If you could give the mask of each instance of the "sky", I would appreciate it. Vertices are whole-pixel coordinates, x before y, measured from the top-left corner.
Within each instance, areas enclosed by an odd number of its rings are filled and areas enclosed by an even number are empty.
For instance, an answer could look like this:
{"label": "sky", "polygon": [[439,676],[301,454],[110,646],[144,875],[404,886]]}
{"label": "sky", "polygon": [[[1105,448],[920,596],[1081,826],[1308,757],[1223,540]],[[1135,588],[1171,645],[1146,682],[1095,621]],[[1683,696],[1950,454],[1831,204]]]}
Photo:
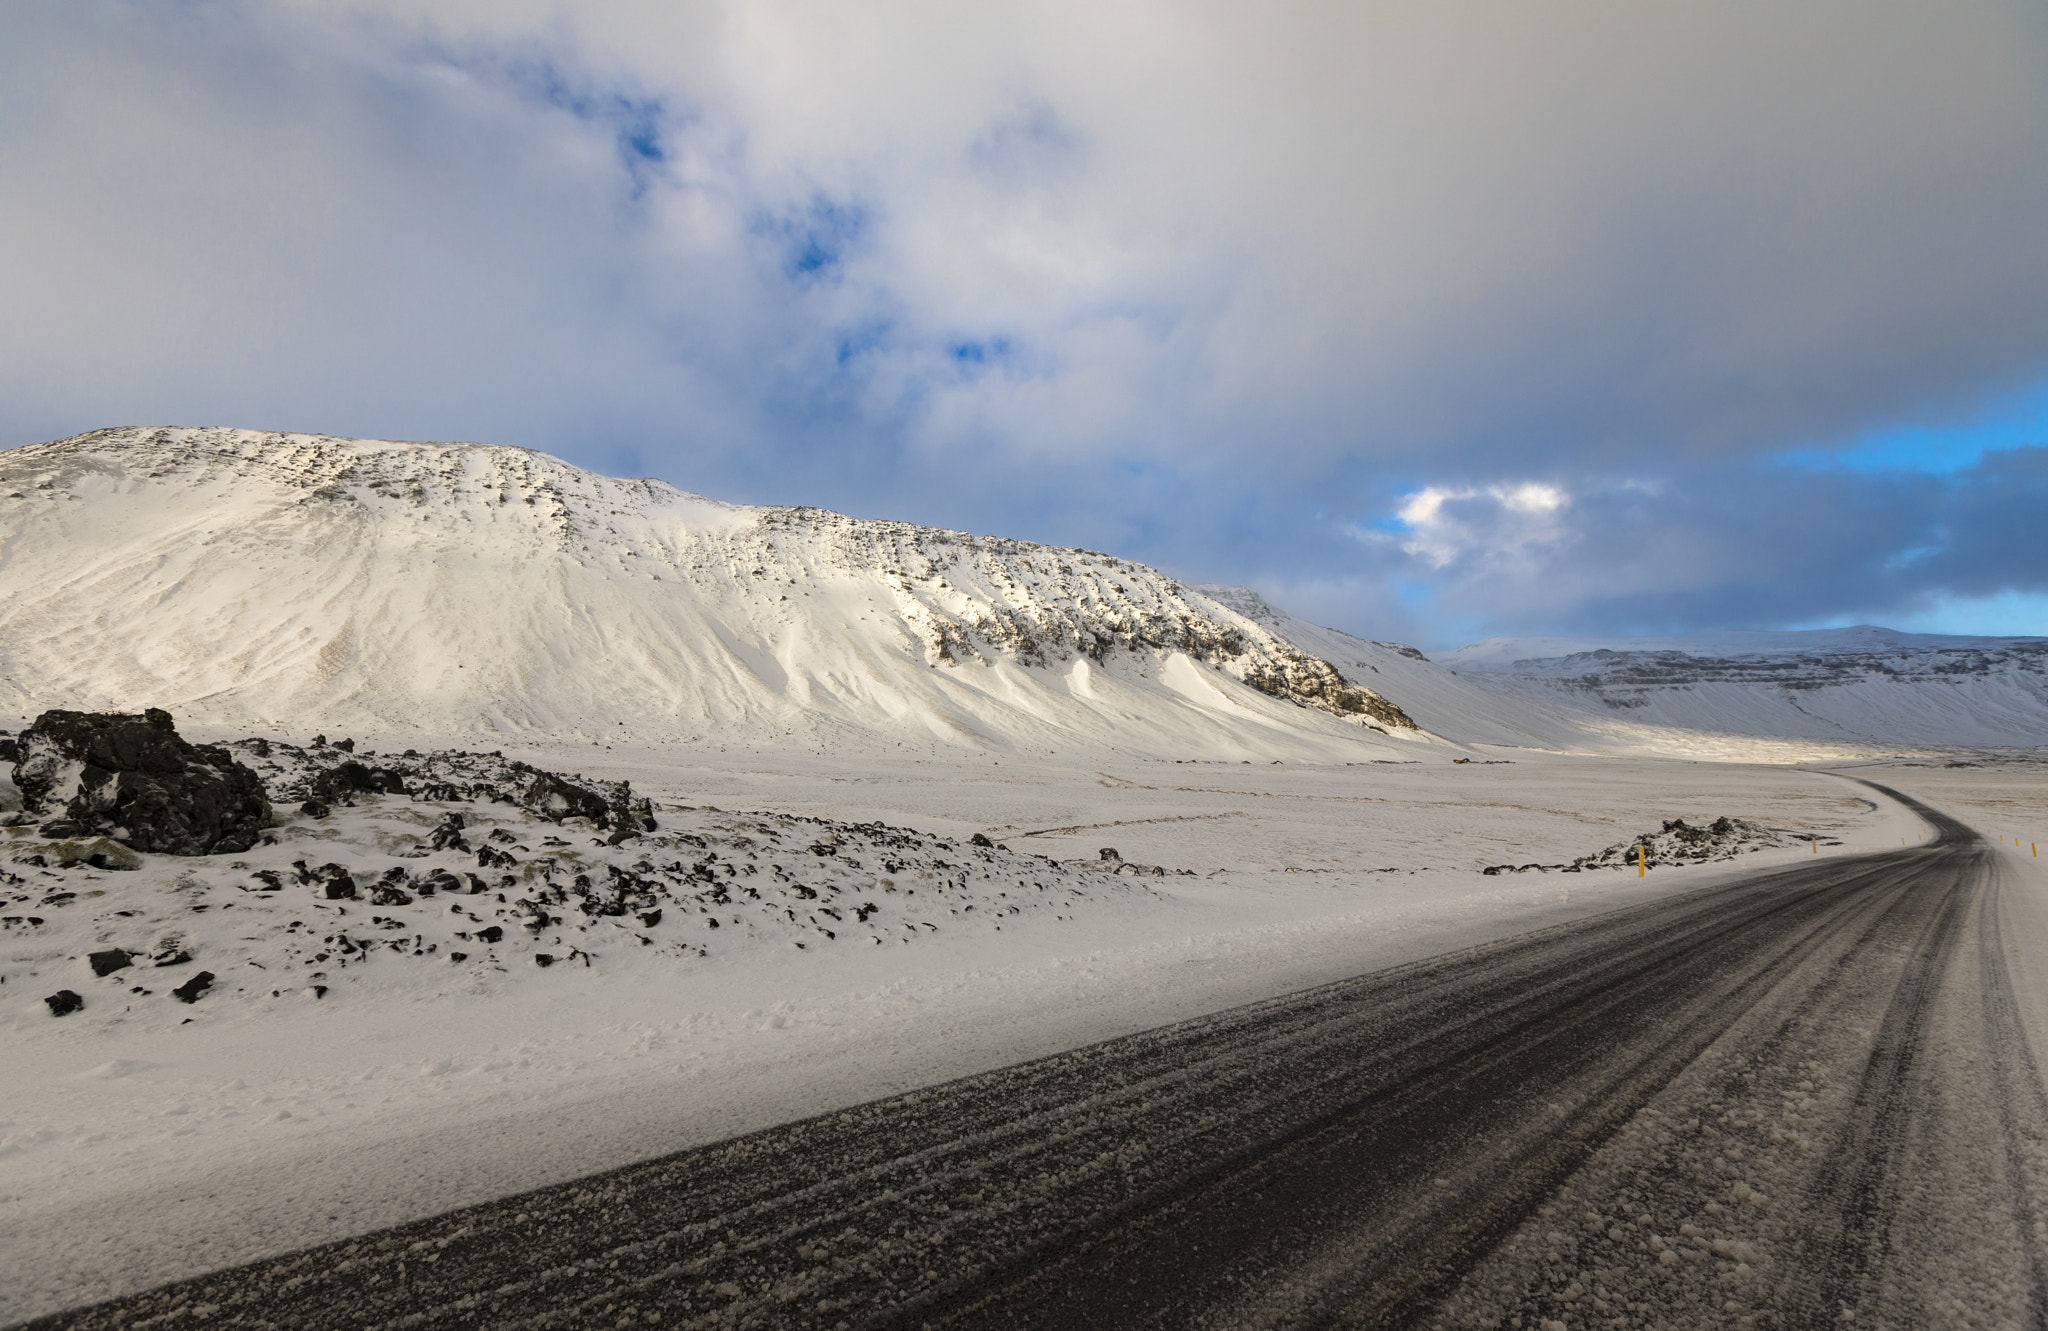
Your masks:
{"label": "sky", "polygon": [[1943,632],[2048,634],[2048,10],[2022,2],[1425,3],[540,3],[536,0],[0,1],[0,447],[122,424],[207,425],[512,444],[738,502],[802,504],[1117,552],[1189,580],[1250,584],[1293,612],[1370,637],[1442,646],[1496,634],[1617,634],[1872,623]]}

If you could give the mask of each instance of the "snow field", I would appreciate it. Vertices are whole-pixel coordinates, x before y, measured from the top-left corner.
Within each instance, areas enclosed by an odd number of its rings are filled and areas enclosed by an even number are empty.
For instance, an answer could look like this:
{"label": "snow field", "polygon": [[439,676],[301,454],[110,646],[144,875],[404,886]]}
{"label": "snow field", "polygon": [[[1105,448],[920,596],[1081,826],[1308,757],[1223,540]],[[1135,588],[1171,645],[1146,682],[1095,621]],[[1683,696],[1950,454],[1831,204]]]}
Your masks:
{"label": "snow field", "polygon": [[[683,768],[657,748],[612,749],[593,773],[654,797],[660,831],[615,848],[485,799],[461,803],[467,839],[520,860],[489,871],[454,849],[409,859],[449,808],[367,795],[325,820],[290,817],[273,848],[95,876],[62,944],[8,938],[0,1027],[16,1075],[0,1081],[0,1260],[27,1273],[10,1317],[344,1235],[1659,895],[1811,852],[1795,848],[1683,869],[1485,878],[1475,871],[1503,854],[1579,854],[1672,816],[1710,820],[1720,812],[1824,829],[1855,850],[1918,833],[1918,821],[1830,776],[1786,770],[1541,758],[1506,765],[1321,767],[1133,762],[1088,768],[699,753]],[[572,881],[612,863],[666,888],[659,927],[549,899],[550,926],[528,931],[538,882],[384,906],[326,899],[291,870],[344,862],[365,894],[389,868]],[[796,895],[715,907],[689,871],[713,849],[736,883],[803,882],[842,916],[791,921]],[[86,949],[159,940],[174,927],[195,960],[91,977]],[[929,829],[916,850],[932,880],[879,870],[885,849],[851,843],[872,824]],[[1067,895],[999,918],[998,860]],[[191,1006],[167,998],[157,977],[202,967],[228,977]],[[598,758],[588,747],[506,751],[557,771]],[[155,901],[155,917],[101,922],[116,891]],[[39,1000],[61,983],[86,996],[86,1011],[53,1020]],[[1104,873],[1102,846],[1167,876]],[[825,809],[838,810],[839,854],[815,855]],[[888,939],[913,900],[920,904],[915,944]],[[363,960],[332,951],[335,933],[375,944]],[[916,898],[875,892],[878,877],[918,884]],[[274,863],[283,891],[242,891]],[[849,929],[847,903],[885,907]],[[495,946],[472,942],[487,921],[506,931]],[[1008,853],[962,844],[985,829]],[[970,886],[936,867],[976,865]]]}

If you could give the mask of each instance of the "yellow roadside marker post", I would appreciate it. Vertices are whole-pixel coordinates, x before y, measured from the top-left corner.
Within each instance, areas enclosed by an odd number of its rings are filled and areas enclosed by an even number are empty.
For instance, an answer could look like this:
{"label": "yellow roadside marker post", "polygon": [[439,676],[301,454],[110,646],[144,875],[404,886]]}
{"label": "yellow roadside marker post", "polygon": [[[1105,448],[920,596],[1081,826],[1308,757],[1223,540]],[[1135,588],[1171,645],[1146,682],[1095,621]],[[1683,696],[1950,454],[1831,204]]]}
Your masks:
{"label": "yellow roadside marker post", "polygon": [[1812,839],[1812,853],[1817,855],[1818,851],[1817,837]]}
{"label": "yellow roadside marker post", "polygon": [[1646,872],[1646,848],[1639,843],[1638,850],[1639,878],[1645,876]]}

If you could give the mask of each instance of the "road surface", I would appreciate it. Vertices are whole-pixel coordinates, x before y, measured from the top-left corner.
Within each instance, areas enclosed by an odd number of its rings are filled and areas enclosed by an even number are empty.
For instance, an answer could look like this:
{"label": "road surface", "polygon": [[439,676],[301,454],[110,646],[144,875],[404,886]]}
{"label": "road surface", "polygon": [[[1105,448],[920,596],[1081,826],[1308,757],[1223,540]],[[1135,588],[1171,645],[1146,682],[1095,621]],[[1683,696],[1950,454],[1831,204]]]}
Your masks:
{"label": "road surface", "polygon": [[1955,820],[1888,790],[1936,829],[1930,843],[1883,854],[1829,858],[1237,1009],[29,1324],[40,1327],[1182,1327],[1983,1326],[2048,1326],[2048,1098],[2022,1026],[2002,917],[2018,900],[1996,852]]}

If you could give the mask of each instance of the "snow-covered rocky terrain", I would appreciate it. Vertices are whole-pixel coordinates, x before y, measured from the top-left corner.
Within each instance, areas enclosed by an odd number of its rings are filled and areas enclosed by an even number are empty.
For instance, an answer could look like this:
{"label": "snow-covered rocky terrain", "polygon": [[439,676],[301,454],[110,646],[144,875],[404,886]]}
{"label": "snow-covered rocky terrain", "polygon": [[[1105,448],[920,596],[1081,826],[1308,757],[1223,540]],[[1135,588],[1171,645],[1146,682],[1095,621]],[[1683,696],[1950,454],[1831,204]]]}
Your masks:
{"label": "snow-covered rocky terrain", "polygon": [[1493,638],[1437,654],[1436,660],[1510,707],[1577,705],[1645,725],[1744,735],[1933,746],[2027,747],[2048,744],[2048,637],[2001,638],[1916,634],[1869,626],[1825,630],[1723,632],[1617,639]]}
{"label": "snow-covered rocky terrain", "polygon": [[[206,854],[164,853],[113,822],[20,807],[40,783],[85,780],[34,758],[16,789],[0,769],[0,1260],[0,1322],[482,1199],[1704,884],[1738,871],[1920,840],[1919,818],[1788,760],[1867,755],[1878,745],[1690,730],[1554,689],[1304,623],[1240,588],[1190,586],[1113,556],[799,509],[736,508],[650,481],[614,481],[525,450],[214,430],[129,429],[0,453],[0,750],[36,749],[8,734],[52,707],[125,712],[205,742],[187,770],[261,781],[270,812]],[[2040,767],[1914,769],[2018,793],[2007,836],[2030,838]]]}
{"label": "snow-covered rocky terrain", "polygon": [[1041,753],[1074,747],[1180,757],[1335,756],[1370,738],[1396,750],[1427,739],[1394,702],[1256,623],[1151,569],[1105,554],[796,508],[743,508],[684,493],[660,481],[607,479],[529,450],[485,445],[396,443],[222,429],[112,429],[0,453],[0,709],[167,707],[186,719],[274,731],[312,726],[465,736],[541,732],[590,740],[942,746]]}

